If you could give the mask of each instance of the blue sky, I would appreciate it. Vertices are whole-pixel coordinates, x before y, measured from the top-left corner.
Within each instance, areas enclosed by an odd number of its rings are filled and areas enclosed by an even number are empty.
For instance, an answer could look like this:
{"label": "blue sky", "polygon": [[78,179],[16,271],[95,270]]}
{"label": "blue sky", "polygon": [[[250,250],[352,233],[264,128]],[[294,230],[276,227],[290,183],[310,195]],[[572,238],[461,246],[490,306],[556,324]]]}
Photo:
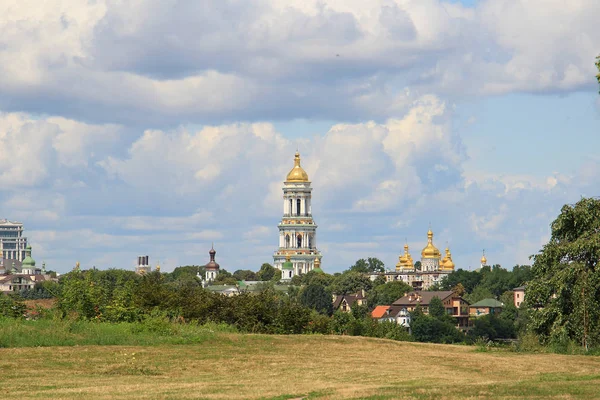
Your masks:
{"label": "blue sky", "polygon": [[79,260],[83,266],[133,268],[137,255],[148,255],[168,272],[179,265],[206,263],[212,241],[220,264],[228,270],[254,269],[271,260],[278,241],[276,227],[281,217],[281,186],[297,147],[314,186],[313,211],[318,227],[317,243],[324,256],[322,267],[329,272],[342,271],[359,258],[378,256],[392,269],[406,240],[417,260],[430,223],[435,234],[434,241],[440,249],[448,245],[458,268],[476,268],[483,248],[490,262],[508,267],[524,263],[549,239],[549,226],[564,204],[598,194],[600,187],[600,103],[593,59],[600,53],[600,5],[597,1],[497,0],[463,1],[403,0],[249,1],[143,1],[134,3],[57,1],[52,4],[11,0],[0,4],[0,217],[23,222],[37,260],[65,273]]}

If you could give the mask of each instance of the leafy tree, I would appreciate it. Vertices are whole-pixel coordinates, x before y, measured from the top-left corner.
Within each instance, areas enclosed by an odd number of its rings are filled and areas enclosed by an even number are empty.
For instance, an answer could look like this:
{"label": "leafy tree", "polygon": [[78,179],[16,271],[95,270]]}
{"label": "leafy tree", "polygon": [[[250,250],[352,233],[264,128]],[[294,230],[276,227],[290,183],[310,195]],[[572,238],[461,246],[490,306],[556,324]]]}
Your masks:
{"label": "leafy tree", "polygon": [[203,277],[205,270],[203,266],[189,265],[187,266],[183,266],[177,267],[170,273],[165,273],[165,278],[167,282],[181,280],[179,279],[188,280],[195,278],[199,274]]}
{"label": "leafy tree", "polygon": [[474,320],[473,327],[468,334],[474,338],[479,338],[479,337],[491,340],[502,339],[508,339],[517,337],[513,322],[501,318],[492,314],[479,317]]}
{"label": "leafy tree", "polygon": [[24,303],[20,301],[16,300],[5,294],[0,293],[0,317],[17,318],[23,318],[26,311],[26,307]]}
{"label": "leafy tree", "polygon": [[446,316],[446,311],[442,301],[439,297],[433,297],[430,302],[429,307],[429,315],[435,318],[440,320],[444,320]]}
{"label": "leafy tree", "polygon": [[459,282],[458,284],[451,289],[456,295],[462,297],[465,293],[466,291],[463,285]]}
{"label": "leafy tree", "polygon": [[463,298],[468,302],[471,304],[475,303],[481,300],[488,298],[495,298],[494,294],[488,289],[486,287],[482,286],[477,286],[474,291],[470,294],[466,294]]}
{"label": "leafy tree", "polygon": [[294,286],[301,286],[303,283],[303,275],[294,275],[290,281],[290,284]]}
{"label": "leafy tree", "polygon": [[381,273],[385,272],[385,266],[383,262],[377,258],[371,257],[368,258],[369,272],[372,273]]}
{"label": "leafy tree", "polygon": [[600,267],[598,263],[600,259],[600,200],[593,198],[583,198],[574,205],[566,205],[562,207],[560,215],[551,223],[551,239],[535,257],[531,273],[533,277],[527,287],[525,305],[531,307],[531,329],[545,341],[563,342],[570,340],[581,344],[584,348],[600,345]]}
{"label": "leafy tree", "polygon": [[406,293],[412,290],[412,288],[401,280],[389,282],[376,286],[369,292],[368,299],[368,304],[373,307],[377,305],[389,305],[400,298]]}
{"label": "leafy tree", "polygon": [[357,260],[355,264],[348,269],[353,272],[368,274],[385,272],[385,266],[383,262],[377,258],[370,257],[366,260],[362,259]]}
{"label": "leafy tree", "polygon": [[503,319],[508,320],[513,322],[517,320],[518,314],[518,310],[514,303],[514,291],[505,291],[500,298],[500,302],[502,302],[504,306],[500,316]]}
{"label": "leafy tree", "polygon": [[218,274],[215,279],[213,283],[216,285],[236,285],[237,281],[233,275],[224,269],[220,269]]}
{"label": "leafy tree", "polygon": [[300,299],[301,304],[307,307],[315,310],[322,314],[331,315],[333,311],[332,295],[326,290],[324,286],[317,284],[310,284],[303,290]]}
{"label": "leafy tree", "polygon": [[441,286],[443,290],[451,290],[460,283],[464,289],[467,293],[471,293],[478,284],[480,283],[482,276],[479,272],[474,271],[470,271],[459,269],[454,271],[442,279]]}
{"label": "leafy tree", "polygon": [[329,287],[335,278],[331,275],[326,273],[321,273],[313,271],[309,271],[308,273],[302,275],[302,284],[307,285],[313,284],[317,284],[321,285],[325,287]]}
{"label": "leafy tree", "polygon": [[280,282],[282,277],[282,271],[278,269],[275,268],[274,274],[273,275],[270,281],[274,283]]}
{"label": "leafy tree", "polygon": [[254,271],[248,270],[236,270],[233,274],[233,276],[236,280],[241,281],[255,281],[259,279],[257,279],[257,275]]}
{"label": "leafy tree", "polygon": [[349,294],[356,293],[363,289],[366,291],[370,290],[372,287],[372,283],[368,276],[364,274],[356,272],[347,272],[343,274],[335,277],[331,285],[331,289],[333,293],[338,294]]}
{"label": "leafy tree", "polygon": [[268,281],[272,280],[278,270],[270,264],[268,263],[263,263],[260,269],[257,273],[256,275],[257,275],[258,280],[264,281]]}
{"label": "leafy tree", "polygon": [[421,262],[422,261],[416,261],[414,265],[415,269],[417,270],[421,270],[422,265]]}
{"label": "leafy tree", "polygon": [[441,320],[428,315],[412,312],[411,327],[413,337],[418,341],[422,342],[445,343],[454,343],[463,342],[465,339],[465,335],[457,329],[455,327],[453,323]]}

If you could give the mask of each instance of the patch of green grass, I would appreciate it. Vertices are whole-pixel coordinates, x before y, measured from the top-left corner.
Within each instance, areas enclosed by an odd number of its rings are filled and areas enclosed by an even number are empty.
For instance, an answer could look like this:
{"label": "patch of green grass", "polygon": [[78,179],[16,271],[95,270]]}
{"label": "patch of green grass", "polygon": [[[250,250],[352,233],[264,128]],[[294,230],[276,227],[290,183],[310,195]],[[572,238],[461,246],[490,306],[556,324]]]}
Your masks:
{"label": "patch of green grass", "polygon": [[141,345],[146,346],[170,344],[200,344],[214,339],[221,333],[235,333],[235,328],[222,324],[207,324],[203,325],[187,324],[177,324],[166,321],[148,321],[132,323],[101,323],[86,321],[53,320],[43,319],[31,321],[10,319],[0,319],[0,348],[40,347],[61,346],[92,345],[110,346],[119,345]]}

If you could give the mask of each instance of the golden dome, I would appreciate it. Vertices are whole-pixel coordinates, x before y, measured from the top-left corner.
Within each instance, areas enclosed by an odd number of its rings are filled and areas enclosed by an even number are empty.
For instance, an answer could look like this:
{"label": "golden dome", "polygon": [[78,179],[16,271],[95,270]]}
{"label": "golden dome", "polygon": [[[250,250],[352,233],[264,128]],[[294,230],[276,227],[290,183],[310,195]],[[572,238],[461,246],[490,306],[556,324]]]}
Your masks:
{"label": "golden dome", "polygon": [[447,270],[454,270],[455,266],[453,262],[449,248],[445,248],[445,256],[441,264],[442,269]]}
{"label": "golden dome", "polygon": [[487,265],[487,260],[485,256],[485,251],[484,251],[480,261],[481,261],[481,265]]}
{"label": "golden dome", "polygon": [[442,256],[441,255],[440,251],[434,246],[432,242],[433,238],[433,233],[430,228],[427,234],[428,238],[428,242],[427,246],[423,249],[421,254],[423,259],[438,259]]}
{"label": "golden dome", "polygon": [[401,269],[413,269],[414,265],[413,260],[408,250],[409,249],[408,244],[404,244],[404,255],[400,256],[399,257],[399,261],[397,265],[396,264],[396,269],[397,271]]}
{"label": "golden dome", "polygon": [[292,170],[288,174],[286,178],[286,182],[309,182],[308,175],[300,165],[300,156],[299,152],[295,152],[294,164],[295,164]]}

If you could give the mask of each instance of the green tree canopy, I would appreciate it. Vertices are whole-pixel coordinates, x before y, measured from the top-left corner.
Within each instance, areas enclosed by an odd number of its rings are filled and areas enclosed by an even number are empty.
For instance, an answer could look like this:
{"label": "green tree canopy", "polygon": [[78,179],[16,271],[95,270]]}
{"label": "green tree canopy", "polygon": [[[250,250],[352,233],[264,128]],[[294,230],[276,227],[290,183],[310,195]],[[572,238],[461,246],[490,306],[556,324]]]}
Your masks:
{"label": "green tree canopy", "polygon": [[559,342],[572,339],[585,347],[600,345],[600,268],[598,264],[600,257],[600,200],[593,198],[583,198],[574,205],[564,205],[560,214],[551,225],[551,239],[535,257],[531,272],[533,276],[526,289],[525,304],[533,309],[531,316],[531,327],[542,339]]}
{"label": "green tree canopy", "polygon": [[273,279],[276,273],[277,269],[270,264],[268,263],[263,263],[260,269],[257,273],[256,275],[258,279],[258,280],[265,281],[269,281]]}
{"label": "green tree canopy", "polygon": [[406,293],[411,291],[412,287],[400,280],[380,284],[374,287],[369,293],[368,304],[373,307],[377,305],[389,305],[400,298]]}
{"label": "green tree canopy", "polygon": [[369,277],[363,273],[353,272],[347,272],[335,277],[331,285],[331,289],[333,293],[338,294],[348,294],[355,293],[363,289],[368,292],[372,287],[372,283]]}
{"label": "green tree canopy", "polygon": [[333,308],[332,295],[326,290],[324,286],[317,284],[311,284],[303,289],[300,299],[301,303],[305,306],[313,309],[323,314],[331,315],[333,312]]}
{"label": "green tree canopy", "polygon": [[467,293],[471,293],[478,284],[480,283],[482,276],[479,272],[475,271],[470,271],[459,269],[454,271],[442,279],[441,286],[442,290],[451,290],[455,287],[460,283],[464,289]]}
{"label": "green tree canopy", "polygon": [[446,314],[445,308],[442,301],[439,297],[436,296],[431,299],[429,306],[429,315],[437,319],[442,320],[445,318]]}
{"label": "green tree canopy", "polygon": [[348,269],[353,272],[363,273],[368,274],[385,272],[385,266],[383,262],[377,258],[371,257],[367,259],[361,259],[357,260],[355,264]]}
{"label": "green tree canopy", "polygon": [[249,270],[236,270],[233,274],[233,276],[236,280],[241,281],[255,281],[257,280],[257,276],[256,272]]}

